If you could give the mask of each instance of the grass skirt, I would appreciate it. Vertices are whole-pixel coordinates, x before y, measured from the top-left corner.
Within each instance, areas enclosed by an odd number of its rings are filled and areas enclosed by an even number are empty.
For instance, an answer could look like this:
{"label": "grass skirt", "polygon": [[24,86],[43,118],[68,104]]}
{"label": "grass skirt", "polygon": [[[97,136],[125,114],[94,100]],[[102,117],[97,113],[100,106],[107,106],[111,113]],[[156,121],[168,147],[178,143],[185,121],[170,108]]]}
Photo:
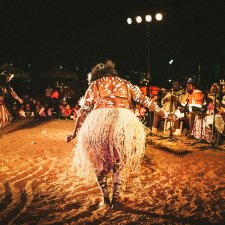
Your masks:
{"label": "grass skirt", "polygon": [[138,169],[145,151],[145,140],[146,136],[143,124],[138,119],[130,109],[120,108],[101,108],[92,111],[87,117],[78,133],[78,140],[76,148],[75,146],[74,165],[76,170],[77,176],[87,179],[91,183],[97,180],[95,174],[102,171],[109,172],[112,168],[113,164],[117,161],[122,169],[122,176],[127,177],[132,172]]}
{"label": "grass skirt", "polygon": [[4,104],[0,104],[0,128],[2,128],[7,125],[11,122],[12,118],[11,114],[9,113],[5,105]]}

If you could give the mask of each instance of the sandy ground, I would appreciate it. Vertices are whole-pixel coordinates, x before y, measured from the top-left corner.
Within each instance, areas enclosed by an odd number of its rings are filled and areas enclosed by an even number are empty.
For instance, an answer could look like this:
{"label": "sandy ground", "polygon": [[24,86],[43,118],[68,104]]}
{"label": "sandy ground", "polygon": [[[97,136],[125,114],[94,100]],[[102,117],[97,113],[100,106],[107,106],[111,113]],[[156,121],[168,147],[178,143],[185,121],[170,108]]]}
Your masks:
{"label": "sandy ground", "polygon": [[1,130],[0,143],[0,224],[124,224],[224,224],[225,216],[225,148],[213,149],[203,145],[189,146],[187,142],[180,141],[172,143],[160,136],[148,137],[148,143],[141,170],[130,178],[123,196],[123,206],[117,210],[111,210],[97,207],[102,198],[97,185],[89,186],[75,176],[72,167],[73,143],[65,144],[65,136],[73,130],[73,121],[66,121],[54,120],[52,121],[22,121],[12,124]]}

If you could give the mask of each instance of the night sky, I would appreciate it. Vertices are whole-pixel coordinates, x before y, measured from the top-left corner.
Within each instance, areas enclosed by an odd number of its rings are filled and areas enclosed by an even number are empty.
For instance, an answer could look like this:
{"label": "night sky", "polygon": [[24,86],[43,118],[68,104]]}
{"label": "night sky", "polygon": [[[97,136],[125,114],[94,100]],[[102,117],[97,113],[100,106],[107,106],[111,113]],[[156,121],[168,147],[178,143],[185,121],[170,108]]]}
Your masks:
{"label": "night sky", "polygon": [[[220,65],[219,70],[222,71],[225,55],[225,12],[224,1],[214,0],[164,0],[138,0],[134,1],[130,0],[111,1],[87,0],[60,1],[56,0],[43,0],[1,1],[0,25],[0,63],[11,62],[21,68],[25,69],[27,64],[31,64],[33,68],[41,69],[49,65],[61,64],[68,69],[75,70],[76,66],[88,68],[108,58],[112,59],[116,62],[117,70],[124,75],[132,70],[145,72],[147,67],[147,23],[127,25],[126,21],[127,17],[135,15],[144,15],[148,11],[154,13],[160,11],[164,13],[164,20],[160,22],[154,22],[150,24],[150,68],[153,82],[158,82],[167,78],[170,72],[174,78],[182,79],[185,75],[190,76],[198,74],[198,67],[200,63],[202,79],[206,80],[210,77],[218,78],[221,74],[215,72],[216,65]],[[174,64],[169,68],[169,59],[174,59]]]}

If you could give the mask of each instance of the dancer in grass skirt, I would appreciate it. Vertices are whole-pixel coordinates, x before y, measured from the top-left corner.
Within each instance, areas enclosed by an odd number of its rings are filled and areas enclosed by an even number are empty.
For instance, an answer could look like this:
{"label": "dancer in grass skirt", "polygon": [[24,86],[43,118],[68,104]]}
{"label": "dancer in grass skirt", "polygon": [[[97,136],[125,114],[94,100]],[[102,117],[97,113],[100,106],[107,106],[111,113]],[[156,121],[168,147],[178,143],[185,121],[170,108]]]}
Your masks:
{"label": "dancer in grass skirt", "polygon": [[[101,191],[104,198],[102,202],[105,205],[109,205],[113,208],[118,207],[119,201],[121,184],[130,173],[139,169],[141,161],[145,152],[145,142],[146,136],[144,127],[132,111],[133,106],[132,101],[139,103],[149,109],[158,112],[161,116],[165,117],[165,111],[158,107],[156,103],[143,95],[138,87],[133,85],[126,80],[120,78],[118,74],[114,69],[114,65],[110,60],[105,64],[100,64],[96,65],[90,74],[89,81],[90,84],[86,92],[83,103],[79,111],[79,114],[75,123],[75,127],[73,133],[66,138],[68,142],[77,136],[77,144],[75,148],[74,164],[78,176],[87,179],[90,183],[96,181],[96,176]],[[111,203],[107,187],[107,174],[112,171],[112,189],[113,195]]]}
{"label": "dancer in grass skirt", "polygon": [[5,99],[6,95],[10,94],[13,97],[22,104],[23,102],[23,100],[19,98],[12,88],[10,87],[9,82],[13,77],[13,75],[6,71],[5,71],[0,74],[0,128],[4,127],[5,126],[11,122],[12,118],[11,114],[9,112],[6,107],[5,103]]}

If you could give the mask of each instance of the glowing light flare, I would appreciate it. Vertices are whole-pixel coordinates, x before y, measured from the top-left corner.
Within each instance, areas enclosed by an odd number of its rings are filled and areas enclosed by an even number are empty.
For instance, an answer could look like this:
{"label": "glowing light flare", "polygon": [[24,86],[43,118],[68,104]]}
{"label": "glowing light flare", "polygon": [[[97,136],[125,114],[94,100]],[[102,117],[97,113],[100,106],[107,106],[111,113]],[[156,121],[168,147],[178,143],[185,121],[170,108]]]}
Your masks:
{"label": "glowing light flare", "polygon": [[157,13],[155,16],[155,17],[157,21],[161,21],[163,19],[163,15],[161,13]]}
{"label": "glowing light flare", "polygon": [[174,60],[172,58],[169,62],[170,66],[172,64]]}
{"label": "glowing light flare", "polygon": [[137,16],[136,18],[136,22],[139,23],[143,22],[142,21],[142,17],[141,16]]}
{"label": "glowing light flare", "polygon": [[127,18],[127,22],[129,25],[132,24],[132,19],[131,18]]}
{"label": "glowing light flare", "polygon": [[152,20],[152,16],[150,15],[146,15],[145,18],[146,22],[151,22]]}

